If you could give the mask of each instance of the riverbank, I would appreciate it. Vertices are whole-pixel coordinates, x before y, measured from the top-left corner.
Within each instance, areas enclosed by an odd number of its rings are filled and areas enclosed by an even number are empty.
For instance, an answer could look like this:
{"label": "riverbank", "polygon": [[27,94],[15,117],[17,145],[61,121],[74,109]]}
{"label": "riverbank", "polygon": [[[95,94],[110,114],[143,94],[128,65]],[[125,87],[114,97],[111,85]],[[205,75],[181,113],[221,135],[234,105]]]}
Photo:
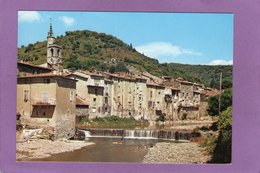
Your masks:
{"label": "riverbank", "polygon": [[68,152],[80,149],[85,146],[94,145],[94,143],[92,142],[79,141],[65,140],[60,140],[54,141],[43,139],[31,139],[33,140],[22,141],[18,141],[16,144],[16,159],[19,161],[30,161],[28,160],[43,158],[51,156],[53,154]]}
{"label": "riverbank", "polygon": [[193,142],[177,143],[160,142],[151,148],[148,149],[148,153],[144,156],[143,163],[160,163],[179,164],[203,164],[210,160],[210,156],[205,153],[198,143]]}

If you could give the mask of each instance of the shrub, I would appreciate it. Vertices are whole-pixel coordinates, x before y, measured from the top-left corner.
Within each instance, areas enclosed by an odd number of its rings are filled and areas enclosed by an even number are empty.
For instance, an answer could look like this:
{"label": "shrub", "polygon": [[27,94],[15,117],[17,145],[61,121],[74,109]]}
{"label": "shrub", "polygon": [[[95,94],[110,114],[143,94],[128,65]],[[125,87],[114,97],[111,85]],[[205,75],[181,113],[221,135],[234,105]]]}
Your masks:
{"label": "shrub", "polygon": [[219,132],[219,136],[216,142],[216,147],[214,148],[212,161],[210,162],[217,163],[230,163],[231,161],[231,154],[232,130],[232,108],[230,107],[228,107],[226,111],[222,112],[222,113],[219,118],[218,126]]}

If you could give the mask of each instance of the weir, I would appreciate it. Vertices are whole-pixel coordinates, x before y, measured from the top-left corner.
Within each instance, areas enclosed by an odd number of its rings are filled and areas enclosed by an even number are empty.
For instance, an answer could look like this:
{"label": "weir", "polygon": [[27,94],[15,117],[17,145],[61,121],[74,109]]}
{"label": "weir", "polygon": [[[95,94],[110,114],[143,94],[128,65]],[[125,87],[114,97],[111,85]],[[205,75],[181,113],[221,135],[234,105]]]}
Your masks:
{"label": "weir", "polygon": [[158,139],[177,140],[190,140],[190,139],[195,137],[199,137],[200,135],[199,133],[170,130],[135,130],[115,129],[101,129],[93,128],[89,128],[87,129],[77,129],[80,131],[84,132],[85,136],[85,138],[94,137],[104,137],[117,138],[136,139]]}

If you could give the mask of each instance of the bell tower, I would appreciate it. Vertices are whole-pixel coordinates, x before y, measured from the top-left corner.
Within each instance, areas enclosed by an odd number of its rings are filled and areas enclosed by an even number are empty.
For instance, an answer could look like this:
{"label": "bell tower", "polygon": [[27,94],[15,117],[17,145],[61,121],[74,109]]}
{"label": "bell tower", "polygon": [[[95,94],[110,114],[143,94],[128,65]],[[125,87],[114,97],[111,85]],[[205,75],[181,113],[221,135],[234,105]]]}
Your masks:
{"label": "bell tower", "polygon": [[47,47],[52,44],[54,44],[55,40],[55,37],[53,36],[52,23],[52,18],[50,18],[50,27],[47,38]]}
{"label": "bell tower", "polygon": [[54,44],[55,42],[55,37],[53,36],[52,23],[52,19],[50,19],[50,29],[48,33],[47,40],[47,66],[52,69],[54,73],[62,75],[63,68],[62,65],[62,50],[61,46]]}

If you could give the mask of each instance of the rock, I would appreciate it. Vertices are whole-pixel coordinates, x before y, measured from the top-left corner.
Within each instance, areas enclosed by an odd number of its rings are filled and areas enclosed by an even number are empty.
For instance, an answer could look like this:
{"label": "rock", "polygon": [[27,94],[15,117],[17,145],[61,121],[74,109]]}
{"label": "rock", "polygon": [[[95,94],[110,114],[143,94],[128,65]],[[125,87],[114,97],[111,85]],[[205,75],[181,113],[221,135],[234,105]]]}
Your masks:
{"label": "rock", "polygon": [[22,142],[16,143],[16,159],[19,160],[28,160],[32,159],[48,157],[52,154],[56,154],[64,152],[67,152],[79,149],[86,146],[95,144],[92,142],[79,141],[63,140],[58,140],[54,141],[43,139],[30,139],[30,140]]}
{"label": "rock", "polygon": [[199,147],[197,143],[190,142],[182,143],[173,143],[161,142],[156,144],[153,148],[149,148],[148,151],[147,155],[143,158],[143,163],[168,163],[185,164],[194,163],[196,164],[201,163],[199,164],[206,163],[210,158],[210,156],[204,155],[201,148]]}

